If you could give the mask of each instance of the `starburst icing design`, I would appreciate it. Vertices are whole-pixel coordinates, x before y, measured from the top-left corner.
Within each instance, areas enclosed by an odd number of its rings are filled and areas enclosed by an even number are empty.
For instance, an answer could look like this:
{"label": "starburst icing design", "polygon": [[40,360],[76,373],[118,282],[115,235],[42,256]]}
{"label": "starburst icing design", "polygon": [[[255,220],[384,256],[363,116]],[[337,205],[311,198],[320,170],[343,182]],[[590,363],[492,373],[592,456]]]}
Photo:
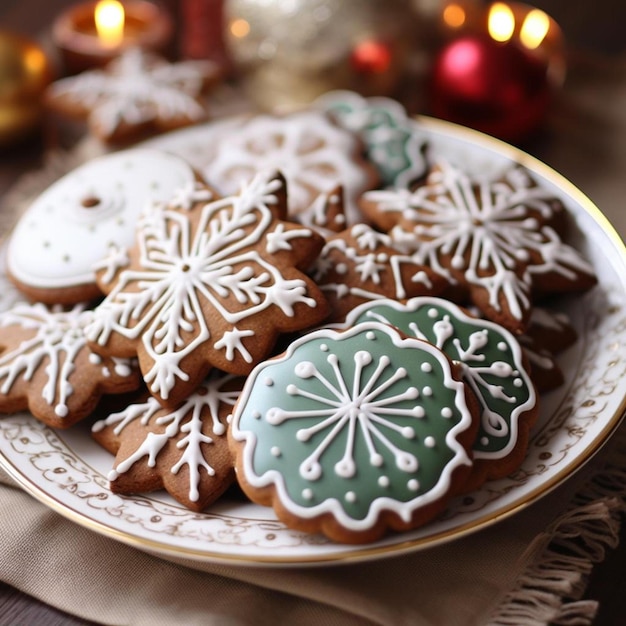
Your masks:
{"label": "starburst icing design", "polygon": [[358,135],[363,141],[368,159],[374,164],[380,174],[382,185],[400,188],[408,188],[412,182],[424,176],[427,172],[427,164],[425,156],[426,140],[415,121],[409,118],[403,106],[395,100],[383,97],[364,97],[353,91],[338,90],[329,92],[314,101],[313,106],[324,111],[341,126]]}
{"label": "starburst icing design", "polygon": [[237,465],[246,492],[254,501],[256,488],[262,491],[264,502],[267,487],[275,488],[275,509],[313,521],[328,513],[343,527],[361,533],[376,527],[383,512],[393,512],[399,526],[409,527],[417,508],[443,500],[450,490],[454,471],[471,463],[462,440],[465,434],[473,438],[474,420],[466,403],[464,385],[453,378],[450,362],[436,346],[404,336],[386,323],[362,323],[341,333],[326,328],[311,333],[293,342],[283,356],[258,365],[249,377],[233,414],[230,437],[241,444]]}
{"label": "starburst icing design", "polygon": [[338,203],[337,186],[343,187],[344,214],[348,224],[363,221],[356,200],[365,190],[373,187],[377,181],[376,171],[360,154],[359,142],[353,134],[334,124],[321,112],[311,110],[281,117],[265,115],[254,117],[238,128],[237,132],[224,137],[216,148],[216,153],[203,171],[206,179],[223,193],[236,193],[241,184],[247,182],[257,173],[278,170],[285,176],[289,186],[289,207],[290,217],[307,225],[328,226],[323,217],[328,206]]}
{"label": "starburst icing design", "polygon": [[522,331],[528,322],[534,293],[575,290],[588,288],[595,283],[592,267],[571,247],[561,241],[556,225],[562,220],[563,207],[558,198],[535,183],[525,169],[518,167],[510,169],[498,181],[473,180],[461,170],[446,163],[442,163],[432,170],[425,183],[412,191],[404,189],[367,192],[363,199],[363,209],[383,228],[391,231],[395,244],[412,253],[416,259],[466,289],[477,307],[488,317],[517,332]]}
{"label": "starburst icing design", "polygon": [[193,510],[202,510],[219,497],[234,481],[234,470],[226,436],[228,425],[227,420],[239,395],[244,380],[216,371],[210,374],[197,391],[188,396],[176,409],[164,409],[154,397],[148,397],[145,401],[133,403],[124,409],[94,423],[92,433],[95,439],[116,455],[115,465],[108,475],[112,491],[119,493],[140,492],[164,488],[178,501]]}
{"label": "starburst icing design", "polygon": [[279,333],[299,330],[321,321],[327,315],[327,304],[319,289],[299,268],[308,267],[323,245],[322,237],[307,228],[284,221],[286,195],[284,179],[275,175],[256,175],[237,196],[207,200],[202,189],[190,190],[193,198],[202,198],[190,207],[176,195],[177,207],[164,206],[146,211],[139,221],[136,247],[130,250],[128,266],[123,266],[117,253],[111,254],[112,270],[106,258],[96,272],[99,284],[107,296],[95,309],[87,334],[95,349],[106,354],[137,353],[144,378],[151,393],[167,406],[175,406],[203,380],[212,366],[234,374],[246,374],[262,358],[268,355]]}
{"label": "starburst icing design", "polygon": [[385,298],[390,298],[402,301],[415,296],[427,294],[434,295],[442,292],[448,284],[444,278],[427,267],[417,262],[414,257],[401,252],[394,247],[391,236],[376,231],[365,224],[358,224],[336,235],[329,237],[313,267],[312,274],[316,282],[326,295],[332,310],[329,321],[343,320],[348,312],[363,302]]}
{"label": "starburst icing design", "polygon": [[473,458],[490,464],[488,470],[477,463],[473,471],[487,473],[490,479],[508,474],[512,469],[504,460],[513,453],[526,448],[528,431],[537,417],[538,399],[520,343],[511,333],[497,324],[470,315],[454,304],[441,298],[417,297],[405,303],[382,301],[365,304],[352,311],[345,322],[347,326],[369,321],[388,323],[409,336],[430,342],[444,352],[459,366],[463,379],[475,395],[481,407],[481,421],[473,449]]}
{"label": "starburst icing design", "polygon": [[217,79],[217,67],[206,61],[187,61],[171,63],[160,57],[137,48],[131,48],[108,64],[105,69],[93,70],[55,81],[48,90],[47,99],[50,105],[57,108],[68,107],[87,116],[90,126],[98,136],[106,140],[115,140],[120,129],[126,126],[152,126],[156,130],[165,130],[198,121],[206,117],[206,108],[199,99],[207,84]]}
{"label": "starburst icing design", "polygon": [[48,425],[61,428],[68,427],[89,414],[103,394],[128,392],[138,387],[139,381],[136,367],[127,359],[104,358],[90,351],[84,331],[93,314],[82,305],[76,305],[69,311],[37,303],[33,304],[18,304],[0,315],[0,344],[3,348],[0,354],[0,412],[12,412],[28,408],[35,417]]}

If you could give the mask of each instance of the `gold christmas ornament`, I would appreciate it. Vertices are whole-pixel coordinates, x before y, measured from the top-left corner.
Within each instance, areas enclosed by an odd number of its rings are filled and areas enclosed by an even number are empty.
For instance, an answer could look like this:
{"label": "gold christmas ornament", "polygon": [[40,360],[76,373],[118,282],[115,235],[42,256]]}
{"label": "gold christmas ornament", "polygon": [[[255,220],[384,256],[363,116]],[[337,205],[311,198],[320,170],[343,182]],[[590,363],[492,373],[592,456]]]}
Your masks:
{"label": "gold christmas ornament", "polygon": [[43,111],[42,104],[42,94],[52,78],[52,71],[48,60],[42,49],[33,42],[23,37],[8,32],[0,32],[0,146],[7,146],[24,137],[40,125]]}
{"label": "gold christmas ornament", "polygon": [[391,95],[406,69],[412,46],[414,13],[408,0],[225,0],[226,44],[235,65],[251,97],[264,109],[286,110],[304,106],[326,91],[333,89],[351,89],[366,95]]}

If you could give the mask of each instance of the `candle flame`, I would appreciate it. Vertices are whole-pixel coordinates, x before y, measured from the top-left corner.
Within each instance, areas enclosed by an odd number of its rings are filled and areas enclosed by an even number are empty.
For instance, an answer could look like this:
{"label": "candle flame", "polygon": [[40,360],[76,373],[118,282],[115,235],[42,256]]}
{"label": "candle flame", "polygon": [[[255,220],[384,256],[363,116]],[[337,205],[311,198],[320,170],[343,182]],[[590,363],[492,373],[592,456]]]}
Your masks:
{"label": "candle flame", "polygon": [[125,17],[124,8],[118,0],[100,0],[96,6],[94,15],[97,34],[99,39],[103,46],[111,48],[121,44],[123,38]]}
{"label": "candle flame", "polygon": [[459,28],[466,22],[466,13],[464,8],[458,4],[453,3],[446,6],[443,12],[443,20],[450,28]]}
{"label": "candle flame", "polygon": [[515,28],[515,18],[513,12],[509,6],[504,3],[496,2],[491,6],[488,16],[488,31],[490,35],[495,41],[502,42],[506,42],[510,40],[513,35]]}
{"label": "candle flame", "polygon": [[520,32],[520,41],[528,49],[533,50],[539,47],[545,38],[550,28],[550,19],[546,13],[538,9],[533,9],[528,14],[524,20]]}

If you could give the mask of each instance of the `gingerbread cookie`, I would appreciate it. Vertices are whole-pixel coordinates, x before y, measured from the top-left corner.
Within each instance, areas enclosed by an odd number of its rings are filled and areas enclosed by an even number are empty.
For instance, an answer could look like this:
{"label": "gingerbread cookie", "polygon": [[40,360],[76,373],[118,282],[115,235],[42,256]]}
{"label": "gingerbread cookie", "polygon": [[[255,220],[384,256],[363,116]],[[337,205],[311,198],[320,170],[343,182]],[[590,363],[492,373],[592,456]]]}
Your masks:
{"label": "gingerbread cookie", "polygon": [[131,48],[112,61],[103,69],[92,70],[55,81],[46,92],[46,104],[49,109],[67,117],[87,120],[91,132],[102,141],[113,144],[126,144],[145,136],[178,128],[198,122],[207,117],[207,110],[201,99],[203,92],[220,78],[220,70],[215,64],[205,61],[187,61],[172,63],[152,53],[136,48]]}
{"label": "gingerbread cookie", "polygon": [[376,231],[364,224],[359,224],[329,238],[313,267],[312,275],[328,299],[332,311],[328,321],[339,321],[344,319],[347,313],[361,303],[382,298],[388,298],[404,301],[414,296],[440,294],[447,285],[447,281],[440,275],[416,261],[413,257],[402,253],[393,247],[391,237]]}
{"label": "gingerbread cookie", "polygon": [[407,188],[427,174],[427,162],[425,156],[427,142],[417,123],[408,117],[405,109],[399,102],[385,97],[364,97],[355,92],[340,90],[326,93],[313,102],[313,107],[321,109],[342,127],[358,135],[364,143],[367,157],[375,166],[379,173],[382,185],[400,188]]}
{"label": "gingerbread cookie", "polygon": [[176,195],[174,204],[153,209],[144,215],[138,224],[136,245],[128,251],[113,251],[103,262],[97,272],[98,283],[107,296],[95,309],[93,321],[87,332],[95,350],[108,355],[128,356],[137,354],[144,379],[151,392],[166,407],[175,407],[200,384],[212,366],[233,374],[244,375],[269,354],[279,334],[303,329],[322,321],[328,313],[328,306],[322,293],[304,273],[323,246],[322,237],[310,229],[286,221],[286,192],[284,179],[276,175],[256,175],[238,196],[220,198],[208,187],[189,188]]}
{"label": "gingerbread cookie", "polygon": [[125,393],[138,387],[140,380],[137,368],[127,359],[101,357],[90,350],[83,331],[93,315],[81,305],[77,305],[68,312],[57,307],[50,309],[39,303],[34,305],[18,304],[0,315],[0,412],[9,413],[28,409],[39,421],[56,428],[66,428],[90,414],[103,394]]}
{"label": "gingerbread cookie", "polygon": [[242,183],[246,183],[258,172],[281,171],[289,184],[289,214],[291,218],[306,225],[328,226],[320,223],[326,207],[340,184],[344,192],[344,211],[348,224],[363,221],[357,206],[358,197],[366,190],[375,187],[378,181],[376,170],[361,154],[361,144],[354,135],[332,123],[322,112],[310,110],[281,117],[266,115],[252,117],[219,143],[214,157],[202,172],[207,180],[225,195],[237,193]]}
{"label": "gingerbread cookie", "polygon": [[193,184],[195,175],[191,167],[181,158],[154,150],[134,149],[107,155],[91,160],[61,178],[40,195],[25,211],[10,237],[7,254],[7,274],[20,289],[33,300],[48,303],[74,304],[102,296],[95,279],[94,265],[106,255],[110,246],[128,247],[133,244],[136,222],[141,211],[154,202],[166,201],[178,189]]}
{"label": "gingerbread cookie", "polygon": [[448,355],[451,360],[461,368],[462,378],[478,399],[481,409],[480,427],[472,447],[474,464],[466,489],[476,488],[486,480],[506,476],[516,469],[525,457],[530,429],[538,417],[538,397],[529,374],[529,366],[520,345],[513,335],[502,327],[489,321],[475,318],[451,302],[439,298],[417,297],[404,304],[392,301],[371,302],[357,308],[347,317],[345,327],[368,321],[389,323],[406,334],[432,343]]}
{"label": "gingerbread cookie", "polygon": [[153,491],[164,488],[179,502],[191,510],[200,511],[216,500],[234,481],[234,470],[227,439],[227,419],[240,392],[244,380],[214,371],[202,385],[175,409],[164,409],[155,398],[150,397],[94,423],[92,433],[94,439],[116,456],[114,467],[108,475],[111,490],[115,493],[127,494]]}
{"label": "gingerbread cookie", "polygon": [[244,491],[254,502],[273,506],[279,518],[292,527],[313,532],[321,531],[336,541],[353,543],[377,540],[389,529],[406,530],[425,523],[444,509],[447,499],[464,479],[472,464],[468,450],[474,438],[477,423],[466,387],[456,377],[451,362],[436,346],[405,336],[388,324],[367,322],[342,332],[326,329],[317,330],[294,341],[283,355],[258,365],[249,376],[233,413],[229,435],[236,458],[237,480]]}
{"label": "gingerbread cookie", "polygon": [[536,184],[524,168],[516,167],[506,171],[500,179],[493,181],[473,180],[459,169],[444,163],[433,169],[424,183],[411,192],[405,189],[369,192],[364,195],[362,208],[371,219],[383,229],[390,230],[395,242],[414,254],[417,261],[429,266],[466,290],[474,304],[489,318],[518,333],[526,329],[532,307],[533,295],[587,289],[596,283],[593,268],[574,249],[562,242],[557,231],[563,220],[564,209],[559,199]]}
{"label": "gingerbread cookie", "polygon": [[530,363],[532,378],[539,392],[546,392],[557,388],[564,383],[564,375],[557,359],[558,354],[575,343],[577,339],[577,333],[567,316],[563,313],[540,307],[535,307],[532,312],[529,326],[525,333],[519,336],[519,341]]}

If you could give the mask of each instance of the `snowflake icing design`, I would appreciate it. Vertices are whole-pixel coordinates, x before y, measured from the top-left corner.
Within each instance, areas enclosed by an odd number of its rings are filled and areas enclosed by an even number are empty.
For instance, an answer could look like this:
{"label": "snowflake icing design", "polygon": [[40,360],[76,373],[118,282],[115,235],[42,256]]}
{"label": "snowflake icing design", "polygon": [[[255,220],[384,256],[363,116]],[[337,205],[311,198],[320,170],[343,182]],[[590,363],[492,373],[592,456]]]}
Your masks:
{"label": "snowflake icing design", "polygon": [[358,142],[351,133],[331,123],[321,112],[310,111],[282,117],[256,116],[235,134],[224,139],[218,147],[217,154],[206,167],[204,173],[207,180],[219,185],[224,193],[234,193],[258,172],[279,171],[286,177],[289,187],[289,208],[291,217],[309,226],[317,224],[325,226],[326,222],[321,215],[326,207],[334,203],[338,185],[343,187],[345,217],[349,223],[360,222],[362,218],[356,203],[357,197],[366,189],[371,188],[371,179],[375,175],[368,163],[360,158]]}
{"label": "snowflake icing design", "polygon": [[[546,273],[575,288],[576,281],[583,275],[589,280],[594,270],[576,251],[562,242],[550,223],[562,211],[560,203],[552,194],[536,185],[522,168],[513,168],[499,181],[474,181],[457,169],[443,162],[432,171],[425,184],[412,191],[404,189],[368,192],[364,195],[365,203],[375,206],[384,216],[385,223],[396,222],[390,233],[397,245],[413,252],[415,258],[448,278],[488,297],[488,307],[493,311],[507,310],[519,325],[527,318],[531,304],[531,290]],[[480,295],[474,301],[480,307]],[[489,315],[484,304],[481,309]]]}
{"label": "snowflake icing design", "polygon": [[316,331],[295,342],[283,357],[258,367],[247,381],[233,418],[231,431],[235,440],[247,440],[243,464],[246,480],[256,486],[275,483],[283,505],[308,517],[328,510],[348,525],[359,527],[375,518],[382,509],[389,507],[406,521],[410,518],[412,506],[442,497],[449,486],[450,473],[456,466],[469,464],[469,458],[456,437],[470,426],[472,420],[465,404],[463,385],[451,378],[448,362],[440,351],[432,345],[405,338],[387,324],[365,323],[342,333],[326,330]]}
{"label": "snowflake icing design", "polygon": [[518,425],[521,416],[536,408],[537,398],[533,385],[523,363],[522,351],[518,342],[506,329],[490,322],[469,316],[454,304],[438,298],[417,297],[404,304],[391,301],[383,301],[364,305],[353,311],[346,321],[346,325],[373,320],[390,324],[410,336],[430,342],[446,353],[461,369],[463,378],[474,393],[481,406],[481,424],[473,449],[475,457],[496,460],[510,453],[517,443]]}
{"label": "snowflake icing design", "polygon": [[197,121],[205,117],[205,109],[197,100],[209,75],[215,72],[211,64],[197,61],[186,61],[173,64],[133,47],[115,60],[104,70],[94,70],[56,81],[50,91],[52,99],[69,100],[89,111],[89,122],[106,137],[112,136],[120,125],[126,124],[131,125],[153,122],[157,120],[172,121],[186,120]]}
{"label": "snowflake icing design", "polygon": [[[181,480],[187,480],[187,494],[184,503],[196,503],[202,508],[208,504],[205,494],[201,493],[202,475],[222,480],[223,475],[232,473],[232,463],[223,467],[223,462],[219,457],[220,467],[214,467],[211,463],[211,450],[220,439],[222,448],[227,447],[226,438],[227,427],[226,418],[239,396],[242,380],[222,373],[212,373],[197,392],[190,395],[174,410],[164,409],[156,399],[151,397],[144,402],[132,404],[122,411],[110,415],[105,419],[95,422],[92,428],[95,438],[108,428],[123,443],[125,436],[134,437],[136,431],[132,431],[131,425],[141,432],[140,443],[127,450],[122,444],[118,451],[115,467],[109,473],[108,477],[113,483],[144,458],[153,473],[181,475]],[[172,441],[181,454],[172,466],[157,467],[157,458]],[[164,483],[166,487],[176,479],[165,476]],[[187,473],[179,472],[184,466],[188,469]],[[176,489],[167,489],[176,497]]]}
{"label": "snowflake icing design", "polygon": [[333,310],[332,319],[337,320],[343,319],[348,312],[362,302],[388,297],[399,300],[425,294],[436,294],[441,292],[446,284],[442,277],[423,265],[418,263],[413,256],[402,253],[393,247],[393,242],[390,236],[379,232],[364,224],[360,224],[329,238],[313,267],[313,275],[316,282],[327,295]]}
{"label": "snowflake icing design", "polygon": [[[116,275],[112,282],[100,285],[109,294],[94,312],[94,318],[87,330],[88,338],[106,352],[106,344],[116,335],[133,341],[148,359],[144,364],[140,358],[144,379],[153,394],[167,402],[178,379],[187,382],[195,375],[199,384],[212,363],[219,362],[221,369],[244,375],[271,347],[278,330],[296,330],[306,324],[318,322],[326,315],[325,301],[310,279],[292,267],[284,268],[284,256],[278,263],[274,254],[289,255],[296,266],[303,255],[321,247],[321,238],[308,229],[280,221],[276,216],[278,196],[285,182],[280,178],[257,175],[237,196],[200,202],[191,209],[158,208],[143,215],[138,228],[137,261],[121,271],[108,271],[106,258],[100,267],[100,276]],[[183,360],[199,348],[207,364],[205,370],[193,373],[185,370]],[[245,346],[247,338],[255,338],[257,348]],[[309,310],[305,316],[295,314],[299,306]],[[120,255],[113,255],[112,262],[117,263]],[[261,337],[258,332],[259,325],[265,329]]]}
{"label": "snowflake icing design", "polygon": [[[92,313],[82,304],[75,305],[71,310],[65,311],[60,307],[49,308],[41,303],[19,304],[0,315],[0,340],[5,349],[0,356],[0,392],[6,396],[12,393],[12,389],[20,379],[35,386],[34,394],[39,393],[49,409],[38,410],[36,401],[28,402],[29,407],[42,420],[60,425],[60,421],[67,418],[68,423],[76,421],[68,405],[72,396],[82,399],[77,404],[90,401],[97,387],[111,381],[113,386],[122,379],[127,379],[129,385],[119,391],[127,391],[137,386],[132,377],[134,370],[129,359],[113,359],[107,362],[89,350],[84,330],[91,319]],[[83,366],[92,368],[93,372],[77,389],[71,382],[72,375],[76,373],[77,360],[82,353],[88,353],[87,363]],[[34,377],[45,366],[45,382],[39,391]]]}

